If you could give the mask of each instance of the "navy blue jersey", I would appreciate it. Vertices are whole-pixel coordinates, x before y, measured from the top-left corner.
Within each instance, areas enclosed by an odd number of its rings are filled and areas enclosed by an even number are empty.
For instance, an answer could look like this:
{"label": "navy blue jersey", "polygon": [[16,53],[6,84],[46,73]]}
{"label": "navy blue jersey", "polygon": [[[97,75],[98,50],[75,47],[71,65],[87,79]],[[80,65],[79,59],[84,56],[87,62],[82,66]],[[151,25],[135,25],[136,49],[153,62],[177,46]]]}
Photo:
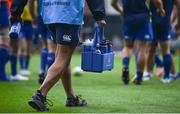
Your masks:
{"label": "navy blue jersey", "polygon": [[170,26],[170,20],[173,8],[174,2],[174,0],[162,0],[166,14],[165,17],[161,17],[157,11],[157,10],[154,4],[151,2],[151,5],[150,5],[152,13],[152,18],[153,24],[156,24],[164,26]]}
{"label": "navy blue jersey", "polygon": [[133,15],[145,13],[149,14],[149,10],[147,4],[146,5],[146,0],[122,0],[124,12],[124,16],[125,18]]}

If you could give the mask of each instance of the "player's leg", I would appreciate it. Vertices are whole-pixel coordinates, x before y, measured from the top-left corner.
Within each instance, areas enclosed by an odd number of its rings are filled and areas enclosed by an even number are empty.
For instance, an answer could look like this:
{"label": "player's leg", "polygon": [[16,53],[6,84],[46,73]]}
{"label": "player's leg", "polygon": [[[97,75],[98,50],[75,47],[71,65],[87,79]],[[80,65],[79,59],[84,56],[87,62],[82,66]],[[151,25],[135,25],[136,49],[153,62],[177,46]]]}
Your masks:
{"label": "player's leg", "polygon": [[20,71],[21,69],[20,73],[23,75],[27,75],[27,76],[31,75],[31,73],[28,68],[29,68],[30,54],[31,54],[32,38],[33,30],[31,22],[27,21],[29,22],[25,21],[23,27],[24,25],[24,29],[26,29],[22,31],[24,31],[24,35],[22,37],[24,38],[21,38],[22,42],[22,44],[20,54],[20,69],[21,67]]}
{"label": "player's leg", "polygon": [[137,75],[135,83],[138,85],[142,83],[143,72],[144,72],[145,67],[146,63],[146,59],[147,45],[147,41],[143,41],[137,40],[137,44],[139,45],[138,52],[137,62],[137,66],[136,77]]}
{"label": "player's leg", "polygon": [[123,65],[122,72],[122,79],[124,83],[124,84],[128,84],[130,79],[128,78],[130,78],[129,74],[129,70],[130,58],[133,52],[133,46],[134,42],[132,41],[124,40],[124,47],[122,51],[123,60],[122,61],[122,67]]}
{"label": "player's leg", "polygon": [[10,11],[11,14],[10,15],[11,31],[10,29],[9,35],[11,39],[10,40],[11,50],[11,54],[10,59],[11,63],[12,79],[15,80],[28,80],[28,78],[20,76],[21,75],[17,74],[17,60],[18,40],[19,36],[18,36],[20,31],[21,25],[20,26],[21,19],[21,15],[25,6],[27,2],[27,0],[13,0],[12,3]]}
{"label": "player's leg", "polygon": [[27,54],[25,63],[26,65],[26,69],[29,69],[29,65],[31,56],[31,51],[32,43],[32,39],[27,39],[27,50],[26,50],[27,52],[26,56]]}
{"label": "player's leg", "polygon": [[62,83],[65,91],[66,92],[66,96],[69,98],[75,97],[74,96],[74,94],[71,81],[71,69],[69,65],[68,67],[63,74],[61,78]]}
{"label": "player's leg", "polygon": [[[68,67],[69,67],[72,55],[78,42],[78,38],[79,26],[75,25],[59,24],[58,25],[52,26],[50,27],[52,32],[55,34],[54,32],[56,31],[56,35],[53,35],[54,39],[55,38],[57,39],[55,41],[58,43],[56,49],[56,57],[54,62],[48,70],[47,75],[43,83],[39,89],[36,93],[32,98],[32,99],[29,103],[33,108],[40,111],[44,111],[48,110],[45,97],[49,91],[56,83],[60,78],[66,76],[66,82],[64,79],[63,85],[67,94],[68,94],[68,93],[75,94],[68,91],[72,91],[71,81],[71,78],[68,78],[71,76],[69,72]],[[77,98],[79,97],[75,98],[75,95],[72,95],[72,98],[73,102],[71,103],[76,103],[72,106],[82,106],[86,104],[85,100],[84,100]],[[64,34],[68,35],[67,34],[71,36],[70,38],[69,36],[67,41],[67,37],[65,38]],[[67,95],[68,98],[69,95]],[[54,37],[55,36],[57,37]]]}
{"label": "player's leg", "polygon": [[23,80],[21,81],[25,80],[29,80],[28,79],[27,77],[24,77],[19,74],[18,75],[17,68],[17,60],[18,54],[19,40],[17,39],[10,39],[10,44],[11,48],[10,59],[11,73],[11,79],[14,80]]}
{"label": "player's leg", "polygon": [[125,21],[123,25],[124,39],[124,46],[122,52],[122,80],[124,84],[128,84],[130,80],[130,76],[128,75],[130,75],[129,70],[130,58],[132,54],[133,50],[134,44],[133,34],[131,33],[134,33],[132,27],[133,26],[130,26],[129,22],[127,22]]}
{"label": "player's leg", "polygon": [[169,41],[160,41],[160,44],[163,56],[163,64],[165,73],[163,79],[162,77],[162,82],[164,79],[166,84],[166,82],[169,83],[170,81],[170,74],[172,63],[172,59],[170,51],[170,46]]}
{"label": "player's leg", "polygon": [[50,39],[48,39],[47,43],[48,41],[48,51],[47,62],[48,68],[52,65],[55,59],[55,54],[56,44]]}
{"label": "player's leg", "polygon": [[52,66],[49,68],[46,79],[45,80],[42,85],[41,84],[40,90],[42,94],[42,95],[46,96],[48,92],[53,85],[57,82],[68,67],[69,65],[72,54],[75,48],[73,47],[67,46],[57,45],[56,54],[56,58]]}
{"label": "player's leg", "polygon": [[[19,38],[11,38],[10,41],[11,52],[10,55],[10,60],[11,74],[11,79],[16,81],[17,80],[28,80],[28,78],[26,77],[24,77],[19,74],[18,75],[17,68],[17,63],[18,59],[17,61],[18,56],[19,44]],[[23,31],[23,28],[22,29]]]}
{"label": "player's leg", "polygon": [[22,44],[20,52],[20,69],[21,67],[20,71],[21,69],[20,73],[23,75],[25,75],[30,76],[31,74],[30,70],[29,72],[29,67],[30,55],[31,51],[32,41],[33,40],[29,39],[24,38],[24,40],[23,38],[21,44]]}
{"label": "player's leg", "polygon": [[[1,29],[0,27],[0,80],[6,81],[10,80],[9,79],[6,74],[6,70],[5,67],[6,69],[6,64],[8,60],[9,56],[9,48],[8,39],[8,35],[4,36],[3,34],[2,36],[2,32],[4,34],[5,33],[5,29]],[[6,30],[7,34],[8,32],[8,27]]]}
{"label": "player's leg", "polygon": [[48,32],[47,28],[43,23],[42,19],[40,18],[38,18],[38,31],[41,42],[41,46],[40,57],[40,64],[39,69],[40,67],[39,76],[39,84],[42,84],[45,78],[47,68],[47,64],[48,48],[47,38],[51,36],[48,36]]}
{"label": "player's leg", "polygon": [[176,72],[175,64],[173,58],[172,59],[172,63],[171,70],[170,77],[176,77],[178,74]]}
{"label": "player's leg", "polygon": [[46,71],[47,67],[47,58],[48,54],[47,41],[44,37],[41,42],[43,43],[41,43],[42,45],[40,52],[40,64],[39,79],[39,84],[42,84],[45,78]]}
{"label": "player's leg", "polygon": [[143,75],[143,80],[149,80],[151,78],[153,70],[155,58],[156,53],[157,43],[156,41],[151,41],[153,42],[149,42],[148,45],[147,54],[148,52],[146,63],[146,71]]}
{"label": "player's leg", "polygon": [[7,61],[8,63],[9,57],[9,43],[8,32],[9,32],[8,28],[3,28],[5,27],[1,28],[0,26],[0,80],[7,81],[9,81],[9,79],[6,74],[6,68],[5,70],[6,66]]}
{"label": "player's leg", "polygon": [[170,45],[169,41],[160,41],[161,47],[162,49],[163,47],[162,51],[163,57],[163,63],[165,72],[164,76],[161,81],[165,82],[164,81],[166,82],[164,83],[169,83],[171,81],[177,80],[179,78],[178,75],[175,70],[174,62],[172,56],[170,52]]}
{"label": "player's leg", "polygon": [[9,79],[6,74],[6,64],[9,58],[9,38],[8,34],[9,30],[8,13],[8,9],[7,2],[0,2],[0,10],[1,14],[0,21],[0,80],[6,81],[10,80]]}
{"label": "player's leg", "polygon": [[43,40],[43,42],[41,52],[41,60],[40,67],[41,71],[40,69],[39,79],[39,83],[42,84],[45,78],[46,69],[50,67],[53,63],[55,59],[55,54],[56,44],[52,41],[51,36],[52,35],[50,35],[48,30],[46,30],[46,35],[42,35],[45,36],[46,36],[46,40]]}
{"label": "player's leg", "polygon": [[87,104],[86,100],[80,98],[79,96],[75,96],[74,93],[71,80],[71,70],[70,65],[65,71],[62,76],[61,79],[63,85],[67,98],[66,102],[66,106],[70,107],[75,106],[82,106]]}
{"label": "player's leg", "polygon": [[[21,44],[21,45],[19,45],[19,50],[18,50],[19,51],[19,66],[20,66],[20,74],[23,69],[25,68],[25,64],[24,64],[24,53],[25,53],[25,50],[24,48],[26,44],[26,41],[25,41],[25,35],[22,35],[26,33],[22,33],[22,30],[21,30],[21,33],[20,34],[19,44]],[[22,26],[22,29],[23,29],[23,26]],[[24,30],[23,31],[24,31]]]}
{"label": "player's leg", "polygon": [[163,63],[158,53],[155,55],[155,58],[156,70],[156,74],[158,77],[162,77],[164,73]]}
{"label": "player's leg", "polygon": [[29,105],[35,109],[39,111],[48,111],[49,109],[47,105],[46,97],[49,90],[58,82],[62,75],[65,71],[68,68],[71,56],[75,48],[73,47],[62,45],[57,45],[56,52],[56,56],[57,56],[54,63],[52,64],[47,73],[47,75],[43,83],[37,92],[33,95],[32,100],[29,101]]}
{"label": "player's leg", "polygon": [[[172,21],[174,25],[173,24],[174,28],[174,32],[177,38],[180,36],[180,18],[179,20],[180,14],[180,1],[179,0],[175,0],[176,8],[174,8],[173,12],[174,16],[174,20],[172,20]],[[173,57],[172,59],[172,63],[171,72],[170,76],[173,77],[180,77],[180,72],[178,73],[176,73],[175,63],[174,62]],[[178,22],[175,21],[176,19],[177,21]]]}
{"label": "player's leg", "polygon": [[150,43],[153,39],[152,32],[152,26],[150,22],[149,22],[147,17],[146,17],[147,19],[148,20],[143,23],[142,22],[140,26],[139,24],[139,28],[137,28],[137,30],[135,34],[136,35],[136,39],[138,47],[138,52],[137,63],[137,67],[135,80],[133,80],[135,84],[140,85],[141,85],[143,77],[143,72],[144,74],[145,67],[147,63],[148,55],[147,57],[147,52],[149,48],[149,41]]}

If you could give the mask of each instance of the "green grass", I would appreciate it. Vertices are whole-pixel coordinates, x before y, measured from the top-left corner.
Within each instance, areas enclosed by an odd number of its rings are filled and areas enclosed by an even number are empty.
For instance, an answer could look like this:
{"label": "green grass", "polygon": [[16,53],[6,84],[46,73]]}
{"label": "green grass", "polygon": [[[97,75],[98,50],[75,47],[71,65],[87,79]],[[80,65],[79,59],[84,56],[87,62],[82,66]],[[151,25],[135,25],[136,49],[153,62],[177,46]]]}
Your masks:
{"label": "green grass", "polygon": [[[67,108],[64,106],[66,98],[63,88],[61,83],[56,84],[53,88],[48,94],[48,98],[54,102],[54,106],[49,108],[52,110],[49,112],[61,112],[68,113],[73,112],[78,113],[91,112],[95,113],[116,112],[151,112],[149,113],[156,112],[180,112],[180,82],[179,80],[170,84],[163,84],[160,82],[158,77],[154,76],[152,80],[147,82],[144,82],[142,86],[135,86],[133,83],[127,86],[122,83],[120,78],[121,70],[121,61],[120,57],[115,57],[115,68],[110,72],[105,72],[100,74],[94,73],[84,73],[83,77],[73,77],[73,83],[76,94],[80,94],[88,101],[88,105],[86,107],[74,108]],[[33,93],[39,86],[37,82],[38,78],[39,64],[39,56],[34,54],[30,65],[30,69],[33,73],[29,81],[25,82],[0,82],[0,112],[14,112],[19,113],[32,112],[30,113],[36,112],[27,105],[27,102],[30,98]],[[71,66],[75,66],[80,65],[80,55],[76,54],[73,57]],[[134,60],[131,60],[131,75],[133,75],[135,70]],[[178,57],[174,57],[177,69],[179,64]],[[9,67],[8,70],[9,73]]]}

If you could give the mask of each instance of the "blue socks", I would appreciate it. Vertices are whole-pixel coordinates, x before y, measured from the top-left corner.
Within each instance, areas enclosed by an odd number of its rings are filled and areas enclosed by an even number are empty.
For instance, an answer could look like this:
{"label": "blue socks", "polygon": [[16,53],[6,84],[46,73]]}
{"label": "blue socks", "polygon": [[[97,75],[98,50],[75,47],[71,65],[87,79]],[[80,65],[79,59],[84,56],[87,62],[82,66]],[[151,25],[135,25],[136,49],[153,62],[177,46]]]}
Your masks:
{"label": "blue socks", "polygon": [[51,52],[53,53],[48,53],[48,49],[46,48],[42,48],[41,50],[40,63],[40,73],[45,73],[46,71],[47,66],[49,68],[53,63],[55,59],[55,53]]}
{"label": "blue socks", "polygon": [[25,56],[25,69],[28,69],[29,67],[30,56],[28,55],[29,56]]}
{"label": "blue socks", "polygon": [[24,63],[24,59],[23,61],[24,57],[25,56],[20,55],[19,59],[20,65],[20,69],[24,69],[25,68],[24,65],[25,67]]}
{"label": "blue socks", "polygon": [[43,73],[46,71],[47,57],[48,53],[48,49],[47,48],[43,48],[41,49],[40,60],[40,72]]}
{"label": "blue socks", "polygon": [[163,64],[159,56],[157,55],[155,55],[155,63],[157,67],[163,67]]}
{"label": "blue socks", "polygon": [[5,81],[9,79],[6,77],[6,70],[5,67],[6,69],[6,64],[8,60],[9,56],[8,50],[2,47],[0,47],[0,80],[4,80]]}
{"label": "blue socks", "polygon": [[23,70],[27,70],[29,66],[29,64],[30,56],[27,56],[21,55],[19,59],[20,59],[20,69]]}
{"label": "blue socks", "polygon": [[48,53],[47,62],[48,68],[54,63],[55,57],[55,53]]}
{"label": "blue socks", "polygon": [[170,54],[167,54],[163,56],[163,63],[165,74],[164,75],[164,79],[169,78],[170,72],[171,71],[172,59]]}
{"label": "blue socks", "polygon": [[143,72],[136,71],[138,72],[136,72],[137,76],[137,77],[142,78],[143,76]]}
{"label": "blue socks", "polygon": [[10,56],[10,60],[11,66],[10,64],[11,68],[11,75],[14,76],[17,74],[17,55],[15,55],[11,54]]}
{"label": "blue socks", "polygon": [[131,60],[127,57],[123,58],[123,68],[128,68],[129,66],[129,60]]}

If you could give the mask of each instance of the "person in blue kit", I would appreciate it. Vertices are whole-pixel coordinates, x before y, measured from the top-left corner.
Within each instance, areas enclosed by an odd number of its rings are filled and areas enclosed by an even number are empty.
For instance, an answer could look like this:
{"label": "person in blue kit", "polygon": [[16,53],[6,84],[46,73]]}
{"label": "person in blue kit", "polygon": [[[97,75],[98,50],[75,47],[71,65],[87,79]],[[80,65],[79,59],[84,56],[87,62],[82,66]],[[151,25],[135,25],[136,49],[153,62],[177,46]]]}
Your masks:
{"label": "person in blue kit", "polygon": [[[178,76],[177,74],[171,74],[171,70],[172,72],[174,68],[172,68],[173,64],[174,64],[171,56],[170,49],[170,45],[169,41],[171,38],[171,17],[173,8],[175,5],[177,9],[180,9],[180,1],[178,0],[162,0],[163,4],[166,14],[164,17],[159,16],[156,11],[157,10],[154,5],[154,4],[151,3],[152,17],[152,21],[154,37],[154,41],[150,44],[150,48],[148,57],[147,62],[148,60],[147,66],[148,68],[152,66],[153,64],[153,59],[151,58],[154,58],[158,42],[160,45],[163,57],[163,58],[164,75],[161,80],[164,83],[169,83],[173,80],[175,80],[179,77]],[[178,22],[180,22],[180,17],[178,20]],[[180,15],[180,10],[176,10],[179,12]],[[178,24],[177,25],[178,27]]]}
{"label": "person in blue kit", "polygon": [[[134,41],[136,41],[138,46],[137,63],[136,77],[134,81],[136,83],[135,84],[139,85],[142,83],[142,79],[145,66],[146,59],[145,55],[147,47],[147,41],[151,41],[153,37],[152,34],[152,28],[150,20],[150,17],[149,0],[122,0],[122,9],[118,3],[118,0],[114,0],[112,1],[112,5],[121,15],[123,12],[124,22],[123,28],[124,34],[124,41],[123,56],[123,60],[122,79],[124,83],[124,84],[128,84],[130,79],[129,78],[129,63],[131,55],[133,51],[134,43]],[[161,1],[157,0],[154,0],[154,2],[158,8],[160,13],[164,16],[164,12],[163,7]]]}
{"label": "person in blue kit", "polygon": [[[62,0],[64,1],[56,0],[45,0],[47,1],[42,1],[41,6],[42,4],[42,16],[44,23],[48,25],[48,27],[50,30],[53,37],[53,41],[57,44],[56,53],[56,57],[54,62],[48,70],[47,75],[43,83],[40,87],[35,93],[32,97],[32,99],[28,102],[31,107],[38,111],[48,111],[49,109],[47,104],[46,97],[50,89],[61,79],[63,85],[66,93],[67,98],[66,102],[66,106],[70,107],[77,106],[83,106],[87,104],[86,100],[79,97],[74,94],[72,85],[71,80],[71,76],[70,63],[72,55],[79,41],[79,33],[80,27],[83,22],[83,14],[84,0]],[[102,0],[86,0],[95,19],[99,24],[99,26],[103,27],[106,23],[104,20],[105,16],[104,1]]]}
{"label": "person in blue kit", "polygon": [[[13,35],[9,34],[10,40],[10,46],[11,50],[9,59],[10,59],[11,75],[11,80],[15,80],[15,81],[19,80],[22,81],[26,81],[30,79],[27,77],[21,76],[23,75],[18,74],[17,69],[18,56],[19,40],[19,36],[13,37]],[[23,11],[21,4],[22,5],[24,4],[20,3],[20,2],[24,1],[22,2],[26,2],[26,0],[13,0],[11,5],[10,12],[10,24],[12,25],[14,23],[21,22],[21,15]],[[18,26],[18,31],[20,31],[20,29]],[[24,6],[27,4],[25,3],[23,7],[24,9]],[[19,8],[20,5],[21,7]],[[11,34],[11,29],[10,32]],[[16,11],[17,10],[19,11]]]}
{"label": "person in blue kit", "polygon": [[19,38],[19,35],[21,27],[22,19],[21,20],[21,15],[23,12],[24,8],[28,1],[29,0],[12,0],[12,3],[10,9],[10,14],[9,18],[11,26],[9,34],[10,38],[14,40],[14,41],[18,39],[16,38]]}
{"label": "person in blue kit", "polygon": [[[37,32],[37,37],[40,38],[42,43],[40,55],[40,67],[39,80],[38,80],[40,85],[41,84],[42,84],[45,78],[45,75],[48,68],[53,64],[55,57],[55,52],[56,44],[52,41],[50,32],[49,31],[47,27],[43,22],[42,18],[40,14],[41,5],[39,4],[41,4],[41,0],[37,0],[37,11],[34,10],[36,9],[35,6],[36,0],[30,0],[29,2],[29,6],[31,14],[34,20],[33,23],[34,21],[34,26],[36,26]],[[35,12],[37,12],[37,16],[36,17]]]}
{"label": "person in blue kit", "polygon": [[0,16],[1,14],[0,21],[0,80],[5,81],[9,81],[9,79],[6,74],[6,69],[5,71],[6,64],[8,60],[9,56],[9,38],[8,34],[9,30],[9,26],[8,15],[9,15],[8,13],[8,9],[7,0],[0,0]]}
{"label": "person in blue kit", "polygon": [[20,70],[20,74],[26,76],[30,76],[31,74],[30,69],[29,71],[29,66],[31,54],[31,50],[33,38],[33,32],[32,21],[32,17],[29,10],[28,5],[26,5],[22,14],[21,17],[23,21],[23,24],[21,28],[19,37],[19,41],[21,45],[19,47],[19,56]]}

